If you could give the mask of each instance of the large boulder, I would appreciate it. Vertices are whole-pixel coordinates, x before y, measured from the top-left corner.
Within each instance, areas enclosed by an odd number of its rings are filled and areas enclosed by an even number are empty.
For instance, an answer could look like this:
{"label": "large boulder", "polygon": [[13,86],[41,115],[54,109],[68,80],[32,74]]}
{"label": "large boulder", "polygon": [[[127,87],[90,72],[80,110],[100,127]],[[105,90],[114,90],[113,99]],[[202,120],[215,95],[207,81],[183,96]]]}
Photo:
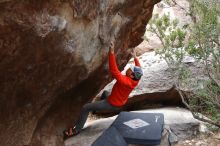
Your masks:
{"label": "large boulder", "polygon": [[92,99],[97,93],[110,79],[108,72],[107,54],[110,41],[114,36],[116,39],[116,50],[118,61],[120,68],[126,64],[130,56],[128,48],[136,46],[142,41],[141,37],[144,33],[146,24],[151,17],[154,4],[160,0],[113,0],[109,1],[105,0],[95,0],[91,1],[87,0],[63,0],[57,1],[49,0],[45,1],[33,0],[1,0],[0,3],[0,105],[0,145],[5,146],[24,146],[22,145],[42,146],[63,145],[62,136],[62,130],[70,126],[77,118],[80,109],[84,103]]}

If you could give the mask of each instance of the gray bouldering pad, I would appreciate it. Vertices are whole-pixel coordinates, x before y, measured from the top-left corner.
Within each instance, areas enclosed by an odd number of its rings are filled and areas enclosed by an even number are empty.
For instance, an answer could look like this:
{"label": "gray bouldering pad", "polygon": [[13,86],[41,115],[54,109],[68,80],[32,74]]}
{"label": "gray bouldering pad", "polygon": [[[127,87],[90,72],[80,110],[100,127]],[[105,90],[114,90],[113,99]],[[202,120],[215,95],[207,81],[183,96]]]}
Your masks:
{"label": "gray bouldering pad", "polygon": [[125,141],[123,137],[121,135],[117,130],[115,127],[110,127],[91,145],[94,146],[128,146],[128,145]]}
{"label": "gray bouldering pad", "polygon": [[164,122],[164,115],[160,113],[146,113],[126,112],[121,112],[113,123],[112,126],[116,128],[128,144],[143,144],[156,145],[160,144],[161,140]]}

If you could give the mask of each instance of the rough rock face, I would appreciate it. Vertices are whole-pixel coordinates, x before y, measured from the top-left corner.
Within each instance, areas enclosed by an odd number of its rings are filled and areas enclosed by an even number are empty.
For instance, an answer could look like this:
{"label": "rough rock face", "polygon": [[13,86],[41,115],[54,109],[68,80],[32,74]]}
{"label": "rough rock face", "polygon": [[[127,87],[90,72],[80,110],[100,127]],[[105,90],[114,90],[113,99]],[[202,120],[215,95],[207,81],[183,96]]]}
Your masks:
{"label": "rough rock face", "polygon": [[138,45],[141,41],[141,37],[145,31],[145,27],[152,14],[153,6],[160,0],[141,0],[137,1],[133,0],[95,0],[91,1],[85,0],[61,0],[55,1],[49,0],[45,1],[41,0],[0,0],[0,106],[0,145],[5,146],[27,145],[36,146],[55,146],[63,145],[62,136],[62,130],[70,126],[77,118],[80,109],[84,103],[89,101],[109,80],[107,57],[108,47],[111,39],[114,35],[116,39],[116,50],[119,66],[123,67],[128,60],[130,50],[126,49]]}

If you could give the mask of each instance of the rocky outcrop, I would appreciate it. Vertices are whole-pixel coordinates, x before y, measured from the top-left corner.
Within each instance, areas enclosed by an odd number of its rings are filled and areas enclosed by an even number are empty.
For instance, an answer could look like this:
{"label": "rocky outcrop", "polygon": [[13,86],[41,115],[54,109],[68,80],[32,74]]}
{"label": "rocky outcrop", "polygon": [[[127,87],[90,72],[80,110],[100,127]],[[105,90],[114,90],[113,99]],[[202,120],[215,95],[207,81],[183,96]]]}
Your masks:
{"label": "rocky outcrop", "polygon": [[31,0],[1,0],[0,3],[0,105],[0,145],[9,146],[31,145],[36,146],[63,145],[62,138],[62,129],[69,127],[75,121],[83,104],[91,99],[110,79],[108,72],[107,59],[108,46],[113,36],[116,38],[116,50],[119,66],[122,67],[128,62],[130,50],[126,49],[138,45],[141,41],[141,37],[144,33],[146,24],[150,18],[154,4],[160,0],[139,0],[138,2],[133,0],[96,0],[92,1],[84,0],[80,1],[74,0],[47,1]]}

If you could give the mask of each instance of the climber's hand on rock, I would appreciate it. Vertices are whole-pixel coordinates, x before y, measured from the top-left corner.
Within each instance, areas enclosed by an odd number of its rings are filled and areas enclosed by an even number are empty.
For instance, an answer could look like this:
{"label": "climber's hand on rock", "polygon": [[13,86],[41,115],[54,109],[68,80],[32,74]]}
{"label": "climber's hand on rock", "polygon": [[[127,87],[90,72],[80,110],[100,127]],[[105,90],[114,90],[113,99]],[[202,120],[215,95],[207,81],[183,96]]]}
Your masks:
{"label": "climber's hand on rock", "polygon": [[136,53],[136,49],[134,48],[132,48],[131,56],[132,55],[135,59],[137,57]]}
{"label": "climber's hand on rock", "polygon": [[114,53],[114,41],[111,41],[110,45],[109,52]]}

